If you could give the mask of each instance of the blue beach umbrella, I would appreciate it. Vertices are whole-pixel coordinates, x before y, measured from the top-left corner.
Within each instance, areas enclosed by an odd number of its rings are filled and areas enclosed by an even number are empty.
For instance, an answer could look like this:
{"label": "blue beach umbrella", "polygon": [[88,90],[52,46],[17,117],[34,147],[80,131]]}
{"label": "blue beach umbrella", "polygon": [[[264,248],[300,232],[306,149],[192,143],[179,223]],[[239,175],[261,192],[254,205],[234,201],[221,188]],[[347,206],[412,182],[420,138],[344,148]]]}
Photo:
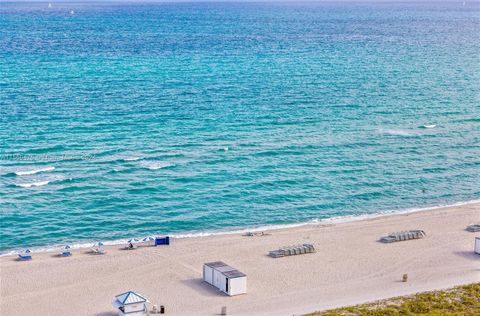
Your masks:
{"label": "blue beach umbrella", "polygon": [[133,238],[129,240],[128,239],[128,243],[134,243],[138,242],[138,239],[134,238]]}
{"label": "blue beach umbrella", "polygon": [[144,242],[153,241],[156,239],[153,237],[149,236],[144,238],[143,239],[142,241]]}
{"label": "blue beach umbrella", "polygon": [[30,249],[29,249],[27,249],[23,252],[27,254],[32,252],[31,251]]}
{"label": "blue beach umbrella", "polygon": [[97,242],[92,246],[96,247],[100,247],[104,246],[103,242]]}
{"label": "blue beach umbrella", "polygon": [[65,245],[64,248],[66,250],[70,249],[72,247],[69,245]]}

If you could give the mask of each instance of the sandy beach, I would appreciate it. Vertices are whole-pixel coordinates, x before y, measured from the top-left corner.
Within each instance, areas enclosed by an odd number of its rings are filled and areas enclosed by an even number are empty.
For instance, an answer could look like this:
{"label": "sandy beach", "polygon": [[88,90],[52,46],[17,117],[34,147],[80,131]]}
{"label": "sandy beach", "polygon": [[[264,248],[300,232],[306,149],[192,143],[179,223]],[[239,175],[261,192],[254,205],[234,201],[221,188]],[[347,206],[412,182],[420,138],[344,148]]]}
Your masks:
{"label": "sandy beach", "polygon": [[[445,288],[457,285],[480,281],[480,256],[473,253],[474,237],[480,235],[465,231],[466,225],[480,222],[480,202],[468,204],[335,224],[314,224],[292,228],[269,231],[267,236],[246,237],[239,234],[232,234],[195,238],[173,239],[171,246],[143,247],[133,251],[119,250],[120,246],[107,247],[107,255],[94,256],[87,253],[87,249],[76,249],[70,258],[57,258],[52,252],[34,253],[32,262],[17,262],[13,256],[0,257],[1,279],[0,315],[117,315],[110,303],[115,295],[131,289],[143,294],[155,305],[165,305],[168,315],[219,315],[222,306],[227,306],[228,315],[293,315],[429,290]],[[202,281],[202,263],[221,260],[248,274],[248,294],[233,297],[228,297]],[[268,252],[280,246],[311,242],[317,249],[317,253],[275,259],[268,257]],[[424,239],[385,244],[378,242],[378,238],[387,233],[407,229],[423,229],[429,235]],[[409,279],[407,283],[400,282],[404,273],[408,273]]]}

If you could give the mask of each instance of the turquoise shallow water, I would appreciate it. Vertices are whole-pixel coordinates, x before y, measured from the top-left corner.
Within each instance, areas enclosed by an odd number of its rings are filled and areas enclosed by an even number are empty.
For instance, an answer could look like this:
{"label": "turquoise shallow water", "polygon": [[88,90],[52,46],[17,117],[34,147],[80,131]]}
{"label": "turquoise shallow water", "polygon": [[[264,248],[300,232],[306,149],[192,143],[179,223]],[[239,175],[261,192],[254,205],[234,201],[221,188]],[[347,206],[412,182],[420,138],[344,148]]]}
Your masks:
{"label": "turquoise shallow water", "polygon": [[185,234],[304,222],[312,220],[454,203],[480,198],[480,3],[445,2],[412,4],[398,3],[197,4],[55,3],[5,3],[0,4],[0,174],[1,252],[19,248],[126,238],[154,234]]}

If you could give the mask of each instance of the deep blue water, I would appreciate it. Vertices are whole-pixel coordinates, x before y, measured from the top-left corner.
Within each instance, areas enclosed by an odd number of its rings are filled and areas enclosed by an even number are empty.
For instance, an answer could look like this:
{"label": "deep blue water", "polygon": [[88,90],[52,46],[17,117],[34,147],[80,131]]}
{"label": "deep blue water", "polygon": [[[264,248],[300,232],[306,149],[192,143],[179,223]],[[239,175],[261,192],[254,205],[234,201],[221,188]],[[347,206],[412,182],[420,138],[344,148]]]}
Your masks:
{"label": "deep blue water", "polygon": [[420,3],[156,3],[142,4],[116,3],[51,3],[0,3],[0,172],[1,250],[98,240],[111,240],[153,234],[180,234],[302,222],[345,215],[359,215],[480,199],[480,2],[454,2]]}

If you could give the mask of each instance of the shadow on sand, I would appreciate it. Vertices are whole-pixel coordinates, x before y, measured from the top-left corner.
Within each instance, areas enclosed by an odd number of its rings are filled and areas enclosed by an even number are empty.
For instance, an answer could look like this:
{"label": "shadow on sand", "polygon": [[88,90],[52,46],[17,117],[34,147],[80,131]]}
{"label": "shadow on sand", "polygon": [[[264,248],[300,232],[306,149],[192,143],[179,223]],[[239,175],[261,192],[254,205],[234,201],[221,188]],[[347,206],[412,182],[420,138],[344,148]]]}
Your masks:
{"label": "shadow on sand", "polygon": [[459,256],[472,260],[480,260],[480,255],[476,254],[473,250],[471,251],[454,251],[453,253]]}
{"label": "shadow on sand", "polygon": [[193,289],[200,294],[204,296],[210,297],[219,296],[224,296],[226,295],[222,292],[218,290],[213,286],[204,281],[200,278],[196,278],[192,279],[182,280],[181,282],[185,285]]}

